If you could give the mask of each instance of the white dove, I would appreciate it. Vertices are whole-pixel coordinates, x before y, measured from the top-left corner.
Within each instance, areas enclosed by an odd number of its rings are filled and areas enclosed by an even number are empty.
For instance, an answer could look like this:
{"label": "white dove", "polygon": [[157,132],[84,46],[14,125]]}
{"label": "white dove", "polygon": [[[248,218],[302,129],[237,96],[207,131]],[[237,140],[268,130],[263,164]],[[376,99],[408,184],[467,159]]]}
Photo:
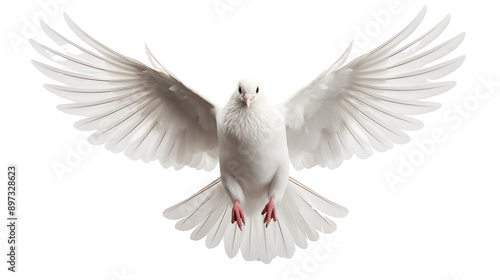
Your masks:
{"label": "white dove", "polygon": [[252,78],[241,79],[225,107],[217,107],[191,90],[159,63],[146,47],[146,51],[154,69],[109,49],[83,31],[65,15],[66,21],[75,34],[92,49],[82,47],[42,23],[43,30],[60,48],[56,50],[31,40],[32,46],[44,56],[58,63],[60,68],[32,61],[41,72],[66,85],[45,85],[48,90],[74,103],[57,106],[61,111],[87,117],[75,123],[77,129],[95,131],[89,138],[93,144],[103,144],[113,152],[124,152],[130,159],[148,161],[157,160],[165,167],[181,168],[187,166],[211,171],[219,162],[221,176],[189,198],[165,210],[164,217],[181,220],[175,225],[178,230],[192,230],[191,239],[198,240],[205,237],[208,248],[216,247],[223,238],[227,255],[232,258],[241,250],[244,259],[269,263],[275,256],[292,257],[296,246],[303,248],[307,247],[307,239],[318,240],[319,232],[332,233],[337,225],[327,216],[342,217],[348,213],[347,209],[323,197],[289,176],[289,162],[298,169],[320,166],[333,169],[354,155],[365,159],[375,151],[385,151],[397,144],[407,143],[410,139],[404,131],[422,128],[422,122],[407,116],[436,110],[440,104],[420,100],[445,92],[454,86],[455,82],[434,82],[459,67],[464,60],[464,55],[443,62],[433,63],[454,50],[463,41],[464,33],[431,48],[425,48],[436,39],[448,25],[450,17],[446,17],[425,34],[403,45],[403,41],[418,27],[426,12],[425,6],[413,21],[399,33],[372,51],[345,64],[351,47],[335,63],[282,105],[271,105],[266,98],[267,92]]}

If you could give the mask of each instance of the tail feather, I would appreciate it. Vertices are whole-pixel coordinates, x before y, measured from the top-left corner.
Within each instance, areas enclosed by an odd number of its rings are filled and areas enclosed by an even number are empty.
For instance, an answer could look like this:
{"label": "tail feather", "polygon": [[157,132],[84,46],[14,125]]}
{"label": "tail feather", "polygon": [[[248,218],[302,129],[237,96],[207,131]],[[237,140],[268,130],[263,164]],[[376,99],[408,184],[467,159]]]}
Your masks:
{"label": "tail feather", "polygon": [[193,212],[188,215],[184,218],[176,223],[176,228],[183,231],[190,230],[196,226],[204,224],[202,221],[206,221],[211,215],[213,213],[218,210],[219,207],[217,207],[221,197],[216,196],[218,190],[217,189],[212,192],[201,202],[199,206],[194,209]]}
{"label": "tail feather", "polygon": [[281,221],[286,224],[288,229],[294,240],[297,246],[304,249],[307,248],[307,237],[303,234],[305,233],[305,229],[304,225],[299,224],[300,220],[297,216],[292,214],[296,211],[290,209],[289,204],[286,198],[288,198],[285,194],[281,203],[281,207],[277,206],[277,214]]}
{"label": "tail feather", "polygon": [[[319,235],[312,225],[310,221],[309,223],[304,216],[301,212],[302,211],[296,211],[296,213],[295,217],[292,222],[294,223],[297,229],[301,234],[305,243],[307,240],[308,239],[312,241],[316,241],[319,239]],[[285,204],[289,204],[287,202],[285,203],[284,203],[288,209],[291,207]],[[304,247],[300,247],[303,248],[307,247],[307,243],[306,242]],[[307,208],[303,210],[305,211],[309,210]]]}
{"label": "tail feather", "polygon": [[336,218],[340,218],[345,217],[348,213],[348,209],[327,199],[301,183],[295,179],[289,176],[289,181],[295,186],[296,186],[295,190],[299,191],[299,195],[305,199],[310,205],[312,207],[316,208],[322,212],[328,215]]}
{"label": "tail feather", "polygon": [[330,233],[336,231],[336,223],[326,216],[343,217],[348,213],[347,209],[321,196],[296,180],[290,177],[285,192],[281,201],[276,203],[278,217],[277,222],[272,222],[266,229],[261,213],[254,211],[245,212],[246,222],[241,231],[236,224],[231,224],[231,216],[232,204],[219,178],[189,198],[165,210],[163,214],[166,218],[178,220],[175,227],[180,230],[189,230],[194,228],[191,234],[191,239],[196,240],[206,237],[206,247],[211,248],[217,247],[223,239],[227,255],[232,258],[240,251],[245,260],[258,260],[268,263],[277,256],[290,258],[294,254],[295,246],[302,248],[307,248],[307,240],[315,241],[319,239],[319,232]]}
{"label": "tail feather", "polygon": [[223,212],[225,207],[222,207],[222,206],[213,211],[210,211],[209,213],[203,222],[199,224],[195,230],[194,229],[191,235],[191,239],[195,240],[199,240],[206,236],[209,232],[214,226],[217,222],[217,221],[221,216]]}
{"label": "tail feather", "polygon": [[230,223],[227,223],[226,218],[231,216],[231,205],[227,205],[218,220],[208,234],[206,240],[206,246],[209,248],[213,248],[217,247],[223,238]]}
{"label": "tail feather", "polygon": [[[294,241],[287,228],[283,221],[279,220],[279,213],[278,216],[277,222],[272,225],[276,228],[275,233],[276,241],[276,245],[274,254],[271,259],[277,256],[290,258],[293,256],[295,249]],[[271,262],[270,261],[265,263]],[[268,226],[271,227],[271,225]]]}
{"label": "tail feather", "polygon": [[183,218],[188,214],[192,213],[193,210],[200,205],[200,201],[202,201],[213,192],[213,190],[221,183],[221,178],[218,178],[202,189],[188,198],[182,201],[177,204],[170,207],[163,212],[164,217],[171,219],[177,220]]}
{"label": "tail feather", "polygon": [[[230,258],[231,258],[235,257],[239,250],[242,242],[243,236],[243,231],[240,231],[238,227],[235,224],[231,226],[228,226],[226,233],[224,236],[224,242],[226,253]],[[227,222],[230,222],[229,218]]]}

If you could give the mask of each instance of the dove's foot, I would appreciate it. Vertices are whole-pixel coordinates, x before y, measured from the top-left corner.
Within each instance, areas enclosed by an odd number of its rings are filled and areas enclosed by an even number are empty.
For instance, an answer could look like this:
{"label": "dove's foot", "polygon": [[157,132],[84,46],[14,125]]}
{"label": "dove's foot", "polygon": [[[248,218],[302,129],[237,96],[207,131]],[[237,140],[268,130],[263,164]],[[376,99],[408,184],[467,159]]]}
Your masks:
{"label": "dove's foot", "polygon": [[237,222],[238,227],[242,230],[242,223],[245,224],[245,218],[243,212],[243,211],[238,200],[235,200],[234,205],[232,211],[232,218],[231,223]]}
{"label": "dove's foot", "polygon": [[265,224],[266,222],[266,229],[272,218],[276,223],[277,218],[276,217],[276,210],[274,201],[274,197],[271,197],[270,201],[269,202],[264,208],[261,214],[264,215],[265,213],[264,222]]}

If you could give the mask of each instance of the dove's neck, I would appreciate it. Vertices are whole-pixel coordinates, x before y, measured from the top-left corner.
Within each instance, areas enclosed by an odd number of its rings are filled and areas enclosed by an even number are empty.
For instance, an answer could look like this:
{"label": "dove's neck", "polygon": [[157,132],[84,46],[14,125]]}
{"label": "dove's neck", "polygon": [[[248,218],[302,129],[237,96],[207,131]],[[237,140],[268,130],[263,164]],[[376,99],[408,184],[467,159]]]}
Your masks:
{"label": "dove's neck", "polygon": [[236,138],[242,143],[249,144],[259,144],[264,142],[272,136],[274,132],[272,128],[276,120],[282,118],[275,108],[267,100],[264,95],[260,96],[247,108],[246,104],[235,94],[228,102],[222,111],[221,122],[220,126],[223,134],[228,134]]}

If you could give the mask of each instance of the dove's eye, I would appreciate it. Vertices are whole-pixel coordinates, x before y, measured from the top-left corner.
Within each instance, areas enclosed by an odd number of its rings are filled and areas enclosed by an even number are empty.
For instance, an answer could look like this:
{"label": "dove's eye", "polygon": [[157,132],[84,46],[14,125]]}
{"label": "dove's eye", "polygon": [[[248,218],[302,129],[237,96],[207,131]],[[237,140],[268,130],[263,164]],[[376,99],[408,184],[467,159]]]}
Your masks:
{"label": "dove's eye", "polygon": [[256,92],[258,95],[259,91],[259,87],[257,87]]}
{"label": "dove's eye", "polygon": [[239,93],[242,93],[241,86],[239,88]]}

